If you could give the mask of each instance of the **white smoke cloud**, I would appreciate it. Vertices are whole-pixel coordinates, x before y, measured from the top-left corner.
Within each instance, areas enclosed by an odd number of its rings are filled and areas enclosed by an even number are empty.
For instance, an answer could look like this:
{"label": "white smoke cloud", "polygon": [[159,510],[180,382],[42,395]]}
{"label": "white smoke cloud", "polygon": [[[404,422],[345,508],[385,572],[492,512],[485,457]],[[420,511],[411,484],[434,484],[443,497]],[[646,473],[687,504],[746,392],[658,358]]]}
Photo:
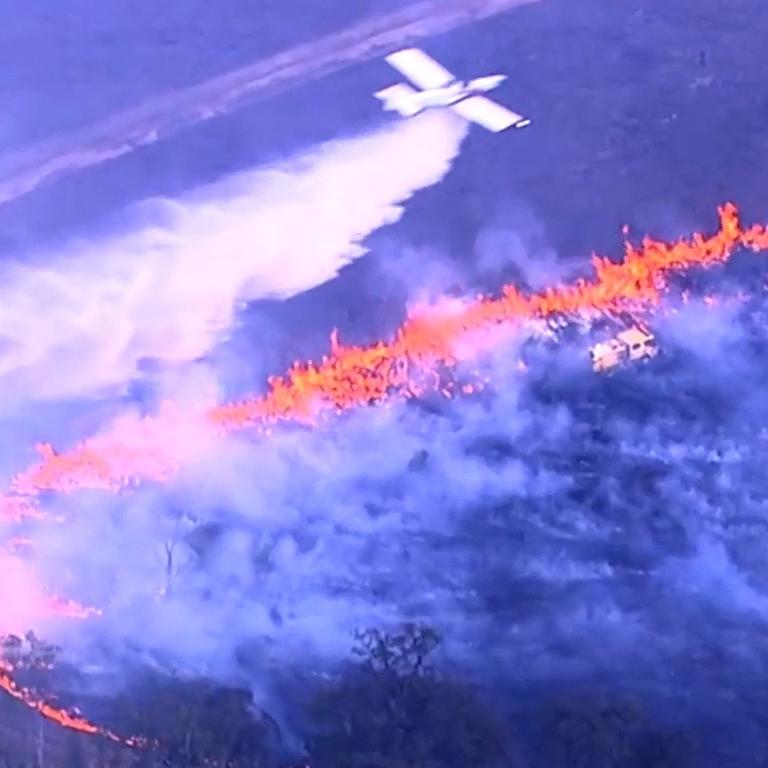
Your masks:
{"label": "white smoke cloud", "polygon": [[[506,493],[533,493],[542,483],[518,461],[498,468],[463,453],[464,445],[495,416],[479,406],[467,407],[458,421],[417,413],[402,404],[392,409],[363,409],[327,431],[287,431],[250,442],[232,440],[213,446],[163,494],[147,491],[115,500],[86,494],[62,503],[72,517],[63,528],[43,527],[34,532],[34,561],[45,581],[107,609],[90,627],[111,649],[136,646],[187,668],[225,670],[232,662],[235,649],[250,643],[267,644],[284,664],[301,657],[344,658],[356,628],[401,620],[409,612],[446,619],[460,610],[452,587],[464,581],[466,551],[426,557],[430,539],[455,534],[463,516],[462,505],[490,503]],[[77,649],[92,636],[83,625],[69,622],[43,628],[47,636],[70,638],[66,646]],[[158,598],[168,579],[167,543],[174,545],[173,587],[168,597]],[[517,418],[509,411],[502,434],[515,431]],[[427,453],[427,466],[417,471],[410,463]],[[184,537],[195,528],[207,530],[191,540]],[[73,580],[62,587],[62,573],[73,573]],[[411,579],[412,591],[404,590],[403,579]],[[515,398],[502,398],[507,409]]]}
{"label": "white smoke cloud", "polygon": [[13,634],[21,635],[40,622],[48,619],[50,615],[50,603],[45,592],[44,585],[40,582],[38,569],[34,563],[27,562],[13,553],[0,553],[0,604],[3,608],[0,612],[0,635]]}
{"label": "white smoke cloud", "polygon": [[[408,617],[422,617],[445,626],[466,608],[474,610],[471,542],[461,530],[507,496],[540,497],[557,485],[555,476],[527,466],[522,457],[495,464],[472,446],[484,437],[513,442],[532,426],[519,398],[524,383],[513,375],[505,357],[513,357],[520,338],[513,337],[501,348],[495,372],[508,378],[505,387],[490,403],[462,403],[440,415],[398,402],[389,408],[362,408],[323,430],[283,429],[271,436],[250,440],[232,439],[203,446],[168,489],[146,489],[116,498],[99,493],[81,493],[55,502],[68,521],[64,526],[44,525],[32,531],[34,560],[40,579],[55,590],[105,608],[104,616],[90,623],[63,621],[38,625],[41,632],[90,662],[100,655],[91,642],[109,650],[111,661],[128,647],[181,667],[224,674],[231,670],[235,652],[254,643],[282,666],[297,659],[336,660],[345,656],[356,628],[396,622]],[[539,435],[561,433],[568,423],[558,414]],[[455,537],[457,545],[432,552],[433,543]]]}
{"label": "white smoke cloud", "polygon": [[469,258],[464,253],[455,259],[447,259],[438,247],[431,245],[414,246],[394,240],[379,246],[383,256],[378,265],[379,281],[376,288],[406,294],[413,302],[433,302],[448,294],[468,294],[474,292],[496,292],[502,284],[512,283],[526,290],[536,291],[550,285],[566,281],[569,277],[569,266],[563,263],[549,242],[542,222],[530,207],[519,199],[501,205],[495,210],[487,210],[487,219],[477,233]]}
{"label": "white smoke cloud", "polygon": [[474,253],[475,268],[480,276],[489,278],[495,286],[502,281],[509,281],[524,285],[532,290],[538,290],[566,278],[565,268],[553,247],[549,244],[543,224],[532,209],[522,201],[514,201],[507,204],[497,211],[493,221],[489,221],[480,231],[476,239]]}
{"label": "white smoke cloud", "polygon": [[332,279],[342,267],[365,253],[362,241],[370,232],[401,217],[403,203],[417,190],[441,180],[458,152],[467,125],[451,115],[432,111],[409,121],[396,121],[372,133],[329,142],[279,164],[241,173],[178,200],[148,201],[139,210],[140,223],[134,230],[95,241],[70,243],[61,252],[38,255],[36,267],[18,262],[3,267],[0,294],[0,399],[8,407],[21,398],[52,398],[85,394],[97,388],[122,383],[135,373],[137,362],[146,356],[181,362],[203,355],[230,327],[239,302],[266,297],[286,298]]}
{"label": "white smoke cloud", "polygon": [[665,318],[661,326],[665,335],[672,342],[706,364],[710,364],[725,357],[732,360],[734,351],[739,347],[743,336],[743,331],[738,322],[739,306],[735,304],[731,306],[723,305],[709,306],[702,301],[694,299],[678,307],[674,313]]}
{"label": "white smoke cloud", "polygon": [[[705,338],[744,340],[740,314],[697,307],[681,321],[656,321],[664,357],[606,378],[590,372],[586,345],[570,350],[583,364],[564,371],[541,349],[527,375],[515,371],[520,335],[502,333],[488,369],[496,391],[474,398],[358,409],[320,431],[286,427],[270,437],[206,445],[170,487],[120,495],[84,494],[54,500],[56,508],[71,519],[63,527],[41,526],[32,531],[34,573],[58,591],[103,606],[106,614],[98,620],[41,625],[42,635],[61,641],[71,657],[113,670],[127,654],[222,676],[231,674],[237,659],[248,658],[255,687],[267,691],[274,674],[296,664],[306,671],[346,657],[355,628],[421,618],[445,633],[450,656],[497,683],[502,677],[530,691],[552,682],[609,680],[630,688],[668,692],[670,676],[706,705],[710,691],[722,692],[741,673],[731,654],[737,646],[741,664],[752,664],[762,651],[754,622],[764,620],[768,575],[765,565],[762,451],[752,439],[763,421],[741,406],[723,418],[732,397],[734,370],[727,355],[718,360],[719,376],[705,377],[674,359],[676,351],[696,349],[706,320]],[[168,580],[167,543],[173,544],[172,591],[163,599],[157,596]],[[440,254],[423,252],[426,275],[440,272]],[[727,660],[714,666],[689,661],[701,652]],[[760,372],[761,356],[748,356],[754,378]],[[528,251],[511,253],[524,266]],[[505,267],[500,249],[493,266]]]}

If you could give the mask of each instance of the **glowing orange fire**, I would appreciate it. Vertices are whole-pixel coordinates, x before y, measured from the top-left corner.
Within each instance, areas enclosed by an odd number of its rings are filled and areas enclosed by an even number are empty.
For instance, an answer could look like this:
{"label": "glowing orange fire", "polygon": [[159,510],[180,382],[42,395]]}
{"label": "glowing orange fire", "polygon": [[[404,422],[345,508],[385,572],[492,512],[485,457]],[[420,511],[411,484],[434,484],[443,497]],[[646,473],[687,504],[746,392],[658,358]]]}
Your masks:
{"label": "glowing orange fire", "polygon": [[[119,491],[144,480],[163,481],[172,476],[200,435],[210,436],[256,426],[268,432],[272,424],[286,420],[315,423],[319,417],[396,396],[411,397],[430,389],[442,391],[441,377],[428,375],[438,367],[453,366],[492,343],[482,332],[532,318],[593,312],[601,313],[654,306],[660,301],[668,275],[695,267],[706,267],[727,261],[738,247],[768,251],[768,229],[764,226],[742,227],[736,206],[729,202],[718,209],[720,229],[708,238],[700,234],[668,244],[646,237],[638,248],[626,242],[624,260],[619,263],[593,256],[594,277],[526,296],[512,285],[503,286],[499,296],[413,309],[392,340],[365,346],[343,346],[332,333],[330,354],[319,363],[296,363],[282,376],[269,378],[267,393],[241,401],[182,413],[167,403],[154,418],[118,421],[110,431],[87,440],[65,453],[57,453],[50,444],[38,445],[39,462],[11,480],[10,492],[0,498],[0,518],[10,522],[32,517],[46,517],[36,498],[43,491],[67,492],[85,487]],[[100,733],[117,742],[119,737],[86,721],[77,714],[57,709],[16,685],[9,667],[0,666],[0,687],[55,722],[86,733]],[[51,600],[52,610],[83,617],[94,612],[73,603]],[[462,391],[472,391],[483,384],[466,384]],[[472,345],[459,346],[471,334]]]}
{"label": "glowing orange fire", "polygon": [[14,670],[10,664],[0,661],[0,688],[12,697],[20,701],[37,712],[44,717],[66,728],[87,734],[100,735],[112,741],[130,746],[137,746],[141,741],[133,738],[124,739],[111,732],[110,730],[99,727],[81,716],[77,710],[60,708],[53,705],[30,690],[20,686],[16,683],[12,676]]}
{"label": "glowing orange fire", "polygon": [[55,595],[48,597],[48,609],[51,614],[63,617],[79,619],[85,619],[102,615],[102,611],[97,608],[83,605],[71,599],[62,599]]}
{"label": "glowing orange fire", "polygon": [[[627,242],[622,263],[595,256],[592,261],[596,277],[525,296],[511,284],[503,287],[499,298],[481,297],[470,303],[454,303],[413,309],[393,340],[364,347],[342,345],[334,332],[331,337],[331,352],[318,363],[295,363],[284,376],[269,378],[267,394],[184,415],[199,433],[211,428],[221,433],[256,426],[265,428],[284,419],[313,423],[321,413],[332,413],[395,396],[412,396],[439,384],[436,378],[416,379],[413,371],[428,372],[437,365],[452,366],[459,361],[457,346],[470,332],[480,342],[477,332],[526,319],[556,314],[572,315],[588,311],[601,313],[658,304],[670,273],[726,262],[739,246],[758,251],[768,249],[768,229],[764,226],[742,227],[736,205],[728,203],[718,208],[720,229],[708,238],[700,234],[668,244],[646,236],[638,248]],[[11,494],[0,499],[0,506],[10,518],[41,514],[33,498],[42,490],[64,492],[82,488],[100,488],[117,491],[143,480],[163,481],[173,475],[192,440],[177,440],[169,445],[168,434],[180,429],[179,415],[169,403],[157,417],[119,424],[107,434],[88,439],[67,453],[57,453],[49,443],[37,446],[41,461],[12,480]]]}

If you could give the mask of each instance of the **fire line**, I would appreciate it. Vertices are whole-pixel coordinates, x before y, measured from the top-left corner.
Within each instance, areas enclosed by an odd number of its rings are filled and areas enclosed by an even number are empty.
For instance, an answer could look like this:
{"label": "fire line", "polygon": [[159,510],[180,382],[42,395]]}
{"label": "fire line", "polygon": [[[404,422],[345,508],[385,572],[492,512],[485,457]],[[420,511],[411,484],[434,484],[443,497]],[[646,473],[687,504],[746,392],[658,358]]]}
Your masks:
{"label": "fire line", "polygon": [[[450,367],[466,360],[467,351],[456,348],[470,334],[482,352],[482,332],[496,327],[554,314],[572,315],[589,311],[603,313],[657,305],[665,291],[668,275],[726,262],[739,247],[758,252],[768,249],[768,228],[762,224],[743,228],[736,205],[727,203],[719,208],[719,229],[709,237],[699,234],[670,243],[645,237],[639,247],[626,242],[623,261],[617,263],[593,255],[595,277],[525,295],[512,285],[504,286],[497,298],[481,296],[472,301],[413,309],[392,340],[364,346],[344,346],[333,332],[330,353],[319,362],[296,362],[284,375],[268,379],[267,393],[237,403],[217,405],[190,413],[165,404],[158,415],[140,420],[123,419],[113,424],[109,431],[85,440],[67,452],[59,453],[49,444],[37,445],[40,461],[12,479],[9,492],[0,497],[0,518],[10,522],[31,518],[50,519],[41,508],[39,496],[43,491],[66,492],[87,488],[121,491],[143,481],[167,481],[185,459],[196,437],[230,433],[247,428],[269,430],[276,424],[290,420],[313,424],[322,416],[397,397],[417,396],[428,389],[441,391],[440,377],[428,375],[438,367]],[[13,668],[0,662],[0,688],[49,719],[83,733],[100,734],[118,743],[139,744],[135,739],[124,739],[85,720],[76,711],[57,708],[13,681]],[[84,618],[99,612],[56,597],[49,604],[54,613]]]}

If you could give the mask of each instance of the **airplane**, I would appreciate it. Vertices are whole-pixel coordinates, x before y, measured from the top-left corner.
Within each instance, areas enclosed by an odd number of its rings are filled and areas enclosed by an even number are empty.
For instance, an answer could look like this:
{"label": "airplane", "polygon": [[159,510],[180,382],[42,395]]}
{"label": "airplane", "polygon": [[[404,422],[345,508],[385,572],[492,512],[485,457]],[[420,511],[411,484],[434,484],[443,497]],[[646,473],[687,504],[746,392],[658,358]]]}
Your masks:
{"label": "airplane", "polygon": [[376,92],[374,96],[383,102],[384,111],[395,111],[405,117],[411,117],[429,108],[449,108],[468,121],[477,123],[491,132],[499,132],[511,127],[520,128],[526,127],[532,121],[481,95],[496,88],[506,79],[506,75],[494,75],[476,78],[469,81],[461,81],[421,49],[407,48],[393,53],[385,57],[386,61],[418,87],[418,91],[403,82]]}

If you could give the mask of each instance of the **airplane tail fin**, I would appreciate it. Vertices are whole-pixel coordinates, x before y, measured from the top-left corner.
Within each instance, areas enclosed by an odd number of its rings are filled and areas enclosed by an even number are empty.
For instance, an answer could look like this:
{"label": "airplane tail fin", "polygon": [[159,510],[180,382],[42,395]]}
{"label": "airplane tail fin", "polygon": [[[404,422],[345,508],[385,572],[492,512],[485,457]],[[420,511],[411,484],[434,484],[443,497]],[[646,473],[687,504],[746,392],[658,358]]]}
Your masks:
{"label": "airplane tail fin", "polygon": [[418,97],[418,92],[409,86],[401,83],[389,87],[375,93],[374,96],[378,99],[383,102],[383,108],[387,111],[396,111],[401,115],[409,118],[422,110]]}

